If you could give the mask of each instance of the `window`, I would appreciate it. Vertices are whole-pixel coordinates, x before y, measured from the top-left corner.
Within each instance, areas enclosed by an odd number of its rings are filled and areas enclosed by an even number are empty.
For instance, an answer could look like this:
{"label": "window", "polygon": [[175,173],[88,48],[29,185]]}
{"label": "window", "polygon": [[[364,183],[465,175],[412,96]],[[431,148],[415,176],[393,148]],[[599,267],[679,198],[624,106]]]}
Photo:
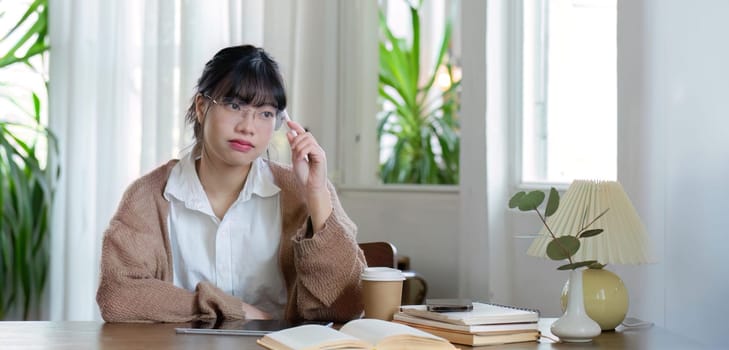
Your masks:
{"label": "window", "polygon": [[617,9],[616,0],[524,0],[522,11],[523,36],[522,65],[521,181],[525,183],[567,183],[580,178],[594,178],[612,180],[617,179],[617,52],[616,31]]}
{"label": "window", "polygon": [[384,183],[437,184],[458,184],[459,169],[460,131],[458,121],[460,70],[457,64],[457,53],[453,44],[453,8],[456,1],[436,0],[417,1],[391,0],[380,2],[380,9],[385,19],[380,25],[379,74],[379,94],[380,110],[377,123],[377,138],[379,145],[379,178]]}

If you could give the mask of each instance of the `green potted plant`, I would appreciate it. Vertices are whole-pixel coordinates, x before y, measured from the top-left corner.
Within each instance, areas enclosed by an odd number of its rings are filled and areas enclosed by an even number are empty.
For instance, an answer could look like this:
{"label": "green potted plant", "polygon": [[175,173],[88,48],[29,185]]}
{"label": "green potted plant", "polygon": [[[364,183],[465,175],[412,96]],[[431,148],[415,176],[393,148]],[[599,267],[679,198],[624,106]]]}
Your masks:
{"label": "green potted plant", "polygon": [[[53,191],[58,174],[58,167],[48,165],[48,156],[56,155],[57,149],[55,136],[41,124],[41,100],[35,92],[31,94],[31,103],[20,101],[9,94],[0,93],[0,98],[26,112],[27,116],[10,116],[8,110],[0,110],[0,320],[18,315],[24,319],[29,319],[33,311],[37,311],[46,285],[49,256],[48,247],[49,217]],[[21,18],[1,39],[5,41],[12,37],[18,37],[17,41],[7,51],[0,54],[0,70],[11,65],[21,64],[35,68],[30,60],[48,51],[47,22],[48,7],[47,0],[36,0],[31,3]],[[0,81],[2,87],[12,86],[12,82]]]}
{"label": "green potted plant", "polygon": [[[457,114],[459,107],[458,88],[461,80],[456,74],[448,52],[451,41],[451,22],[448,18],[433,70],[427,73],[425,80],[421,77],[420,20],[421,1],[407,1],[410,11],[412,39],[396,37],[388,26],[384,13],[380,11],[380,27],[382,37],[379,44],[379,94],[382,105],[389,104],[392,108],[385,109],[378,115],[377,136],[382,148],[382,139],[388,135],[393,136],[394,144],[388,157],[380,166],[380,177],[383,183],[458,184],[460,139]],[[447,87],[443,92],[436,83],[439,73],[448,79]]]}
{"label": "green potted plant", "polygon": [[543,214],[539,209],[545,198],[544,192],[536,190],[528,193],[521,191],[512,196],[509,202],[509,208],[517,208],[521,211],[535,211],[551,238],[546,248],[546,255],[553,260],[562,260],[567,259],[568,263],[558,267],[558,270],[570,270],[568,305],[564,315],[552,324],[551,331],[563,340],[570,342],[582,342],[589,341],[601,333],[601,327],[586,314],[582,285],[582,273],[577,269],[599,263],[595,260],[574,261],[573,257],[581,247],[581,239],[597,236],[602,233],[603,229],[589,227],[606,213],[607,209],[600,213],[592,220],[587,219],[587,209],[581,219],[578,231],[573,234],[557,234],[552,230],[547,222],[547,218],[553,215],[559,209],[560,199],[558,191],[552,187],[549,192],[549,196]]}

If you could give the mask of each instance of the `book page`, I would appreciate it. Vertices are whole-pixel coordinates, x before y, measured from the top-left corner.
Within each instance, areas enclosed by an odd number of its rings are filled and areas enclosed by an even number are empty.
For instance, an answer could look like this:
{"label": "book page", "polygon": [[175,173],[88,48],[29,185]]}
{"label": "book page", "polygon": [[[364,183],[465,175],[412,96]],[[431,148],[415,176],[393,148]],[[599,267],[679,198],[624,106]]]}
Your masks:
{"label": "book page", "polygon": [[388,337],[401,336],[405,335],[410,336],[438,341],[442,339],[420,330],[401,324],[374,319],[359,319],[348,322],[339,330],[341,332],[363,340],[372,344],[377,344]]}
{"label": "book page", "polygon": [[[325,348],[324,344],[349,344],[351,349],[369,349],[373,346],[365,343],[361,340],[328,327],[319,325],[304,325],[271,333],[265,336],[261,341],[264,345],[274,345],[278,346],[283,345],[290,349],[314,349]],[[267,341],[272,340],[273,342]]]}

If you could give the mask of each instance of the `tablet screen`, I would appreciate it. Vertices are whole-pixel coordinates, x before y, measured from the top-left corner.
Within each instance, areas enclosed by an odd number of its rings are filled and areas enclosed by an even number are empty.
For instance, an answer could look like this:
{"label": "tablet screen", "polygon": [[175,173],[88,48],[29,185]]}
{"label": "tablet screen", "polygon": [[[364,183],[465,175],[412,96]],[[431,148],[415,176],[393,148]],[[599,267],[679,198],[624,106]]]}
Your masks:
{"label": "tablet screen", "polygon": [[309,322],[294,324],[285,320],[222,320],[214,321],[195,321],[190,324],[190,327],[175,328],[176,333],[195,334],[211,334],[234,335],[241,335],[258,336],[303,324],[320,324],[327,325],[327,322]]}

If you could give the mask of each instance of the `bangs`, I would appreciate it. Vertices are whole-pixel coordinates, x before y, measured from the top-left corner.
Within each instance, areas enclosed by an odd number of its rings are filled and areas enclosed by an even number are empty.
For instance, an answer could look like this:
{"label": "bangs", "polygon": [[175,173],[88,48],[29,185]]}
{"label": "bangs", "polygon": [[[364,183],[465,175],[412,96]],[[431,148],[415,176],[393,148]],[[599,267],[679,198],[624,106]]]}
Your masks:
{"label": "bangs", "polygon": [[270,105],[278,110],[282,110],[286,108],[286,97],[284,87],[280,77],[276,71],[271,69],[260,60],[254,60],[244,67],[239,67],[233,70],[222,80],[213,93],[217,97],[224,97],[237,98],[246,104],[258,107],[265,105]]}

